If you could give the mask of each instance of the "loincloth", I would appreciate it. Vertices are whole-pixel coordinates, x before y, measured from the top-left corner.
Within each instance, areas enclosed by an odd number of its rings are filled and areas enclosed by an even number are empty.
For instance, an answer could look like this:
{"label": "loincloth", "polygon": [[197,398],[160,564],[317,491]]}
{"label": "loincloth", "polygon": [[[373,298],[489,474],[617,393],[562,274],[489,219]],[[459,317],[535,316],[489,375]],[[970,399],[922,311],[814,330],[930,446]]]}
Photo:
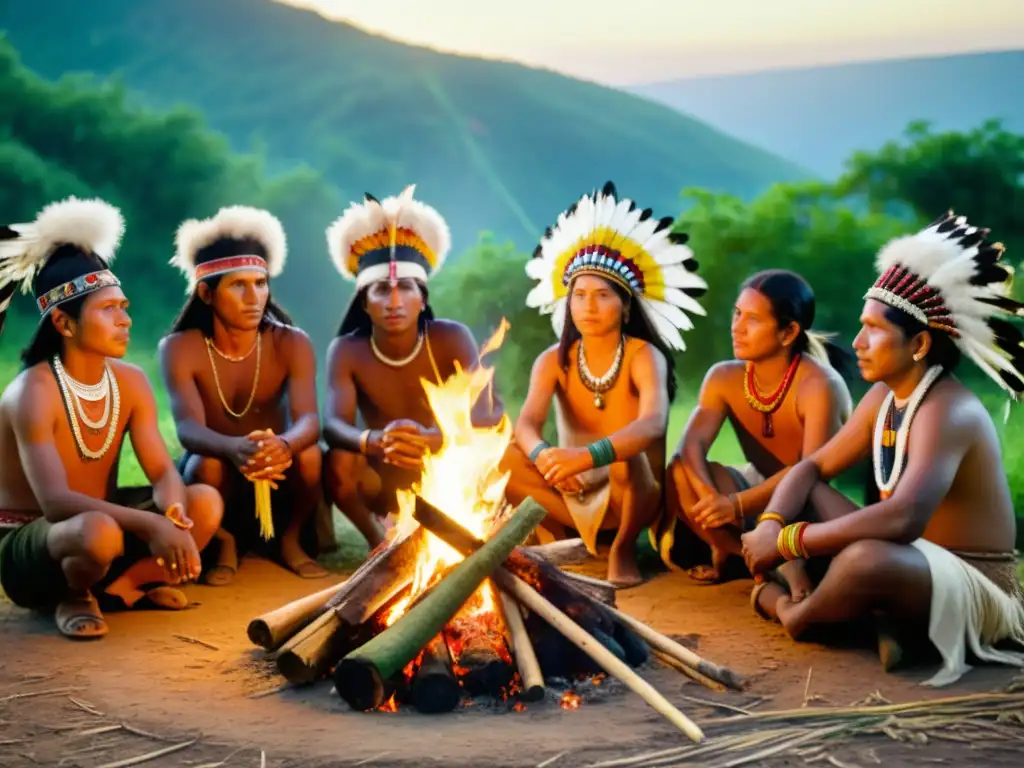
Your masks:
{"label": "loincloth", "polygon": [[965,661],[968,650],[981,661],[1024,667],[1024,653],[994,648],[999,643],[1009,640],[1024,648],[1024,602],[1016,575],[1016,560],[1013,554],[955,553],[922,538],[910,544],[925,556],[931,576],[932,596],[929,614],[929,638],[942,657],[943,665],[939,672],[923,684],[939,687],[953,683],[972,668]]}
{"label": "loincloth", "polygon": [[[47,542],[50,528],[54,525],[38,514],[29,522],[20,525],[0,541],[0,585],[12,602],[24,608],[37,609],[53,608],[68,595],[68,587],[61,563],[50,555]],[[134,563],[150,555],[149,546],[135,535],[125,530],[123,554],[114,560],[103,579],[94,586],[93,591],[98,593],[118,578]],[[108,500],[112,503],[131,508],[159,513],[153,501],[151,487],[147,486],[118,488]]]}

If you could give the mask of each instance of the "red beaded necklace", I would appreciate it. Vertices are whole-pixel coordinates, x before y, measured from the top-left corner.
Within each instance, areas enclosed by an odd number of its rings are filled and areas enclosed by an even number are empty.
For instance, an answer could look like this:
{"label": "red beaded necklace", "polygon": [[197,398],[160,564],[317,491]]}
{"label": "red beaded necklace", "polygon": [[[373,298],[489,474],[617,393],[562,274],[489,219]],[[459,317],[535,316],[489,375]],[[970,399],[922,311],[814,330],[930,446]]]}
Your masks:
{"label": "red beaded necklace", "polygon": [[798,354],[793,357],[785,375],[776,391],[768,397],[762,396],[758,390],[754,375],[754,366],[753,362],[747,362],[744,380],[744,391],[745,397],[750,407],[763,414],[763,424],[762,435],[767,438],[774,437],[772,415],[781,405],[795,376],[802,355]]}

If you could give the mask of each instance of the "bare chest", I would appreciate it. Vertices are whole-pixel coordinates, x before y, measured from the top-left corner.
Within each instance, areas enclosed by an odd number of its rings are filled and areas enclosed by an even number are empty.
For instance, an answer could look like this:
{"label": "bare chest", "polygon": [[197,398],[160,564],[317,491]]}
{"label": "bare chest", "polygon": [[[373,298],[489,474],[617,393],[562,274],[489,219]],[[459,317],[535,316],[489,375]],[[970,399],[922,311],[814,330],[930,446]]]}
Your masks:
{"label": "bare chest", "polygon": [[561,415],[568,427],[578,433],[594,436],[605,436],[621,429],[635,421],[639,414],[639,397],[625,373],[621,374],[612,387],[602,392],[596,392],[582,380],[573,364],[562,376],[556,392]]}
{"label": "bare chest", "polygon": [[755,398],[748,399],[740,381],[726,397],[730,421],[749,460],[754,460],[756,454],[768,454],[784,466],[795,464],[802,456],[804,425],[798,411],[796,393],[790,390],[775,410],[770,410],[769,406]]}
{"label": "bare chest", "polygon": [[286,393],[287,370],[283,362],[276,360],[273,355],[265,355],[258,361],[252,358],[237,362],[214,358],[202,361],[195,374],[196,385],[202,399],[208,426],[225,434],[246,434],[253,429],[279,428],[279,423],[284,415],[284,397]]}
{"label": "bare chest", "polygon": [[[360,361],[356,371],[357,401],[359,411],[369,428],[380,429],[395,419],[410,419],[426,426],[434,426],[434,416],[424,386],[424,381],[436,385],[440,382],[425,351],[405,366],[393,366],[385,364],[370,356]],[[440,370],[441,380],[451,372],[446,370]]]}

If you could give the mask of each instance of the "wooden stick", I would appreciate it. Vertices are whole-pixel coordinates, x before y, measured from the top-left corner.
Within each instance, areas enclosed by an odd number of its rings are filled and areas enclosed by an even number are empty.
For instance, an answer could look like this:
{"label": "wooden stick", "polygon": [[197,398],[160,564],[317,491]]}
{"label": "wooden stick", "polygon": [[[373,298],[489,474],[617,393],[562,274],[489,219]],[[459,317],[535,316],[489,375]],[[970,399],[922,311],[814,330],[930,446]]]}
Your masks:
{"label": "wooden stick", "polygon": [[348,579],[318,592],[288,603],[283,606],[254,618],[247,627],[247,635],[252,643],[269,651],[277,649],[289,638],[326,610],[327,601],[348,583]]}
{"label": "wooden stick", "polygon": [[499,587],[542,618],[602,666],[606,672],[620,680],[696,743],[703,741],[704,735],[700,728],[675,707],[645,680],[636,673],[631,668],[602,646],[580,627],[545,598],[524,582],[503,569],[498,569],[493,577]]}
{"label": "wooden stick", "polygon": [[413,678],[410,688],[410,697],[415,707],[422,713],[429,714],[448,712],[454,710],[461,699],[461,690],[453,671],[449,649],[442,634],[438,634],[424,650],[420,665]]}
{"label": "wooden stick", "polygon": [[529,553],[543,558],[546,562],[556,565],[578,564],[586,562],[592,559],[581,537],[553,542],[548,544],[530,546],[525,548]]}
{"label": "wooden stick", "polygon": [[505,644],[504,633],[485,622],[457,617],[446,625],[443,632],[455,663],[457,675],[462,686],[471,697],[487,694],[497,698],[511,684],[514,674],[513,666],[499,651]]}
{"label": "wooden stick", "polygon": [[727,690],[724,685],[707,677],[699,672],[684,664],[674,657],[656,649],[653,653],[658,660],[678,671],[689,678],[700,684],[705,686],[710,689],[719,692],[724,692]]}
{"label": "wooden stick", "polygon": [[731,670],[704,659],[675,641],[657,632],[646,624],[611,606],[604,606],[605,609],[625,624],[656,650],[673,657],[697,672],[734,690],[743,690],[743,680]]}
{"label": "wooden stick", "polygon": [[401,670],[416,657],[425,645],[439,633],[480,585],[533,530],[546,515],[546,511],[532,498],[527,498],[516,511],[492,537],[477,550],[453,567],[446,577],[433,587],[430,594],[400,617],[395,623],[356,650],[345,656],[337,666],[334,677],[339,695],[354,709],[363,711],[379,707],[383,700],[385,682]]}
{"label": "wooden stick", "polygon": [[509,631],[509,644],[519,672],[522,683],[521,699],[525,701],[537,701],[543,699],[545,692],[545,681],[532,643],[527,632],[518,603],[504,592],[499,591],[499,596],[503,619]]}
{"label": "wooden stick", "polygon": [[346,626],[334,611],[326,611],[285,643],[278,652],[276,659],[277,668],[289,682],[299,685],[315,682],[343,652],[344,638]]}

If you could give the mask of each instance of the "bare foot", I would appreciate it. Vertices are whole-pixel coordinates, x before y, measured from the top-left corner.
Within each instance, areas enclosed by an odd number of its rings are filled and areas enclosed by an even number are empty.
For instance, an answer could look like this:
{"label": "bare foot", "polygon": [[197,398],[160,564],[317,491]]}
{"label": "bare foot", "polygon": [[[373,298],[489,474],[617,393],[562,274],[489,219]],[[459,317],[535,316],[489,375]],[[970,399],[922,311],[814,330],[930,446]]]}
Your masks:
{"label": "bare foot", "polygon": [[777,608],[779,601],[783,598],[790,599],[784,587],[773,581],[767,580],[755,585],[751,595],[751,604],[756,614],[769,621],[774,621],[778,619]]}
{"label": "bare foot", "polygon": [[632,546],[620,544],[617,542],[612,545],[608,558],[608,581],[619,588],[629,588],[643,583],[643,579],[636,561],[636,552],[635,541]]}
{"label": "bare foot", "polygon": [[220,547],[216,564],[208,570],[204,572],[201,578],[202,583],[212,586],[226,586],[232,582],[238,569],[238,562],[236,542],[233,536],[222,528],[214,535]]}
{"label": "bare foot", "polygon": [[326,577],[329,573],[316,563],[302,548],[299,542],[298,530],[293,535],[290,531],[283,536],[281,542],[281,558],[287,568],[303,578],[312,579]]}
{"label": "bare foot", "polygon": [[777,570],[788,586],[790,595],[793,602],[800,602],[813,592],[814,585],[807,573],[804,560],[793,560],[780,565]]}
{"label": "bare foot", "polygon": [[729,556],[728,552],[719,548],[711,547],[711,565],[704,564],[696,566],[687,571],[688,576],[703,585],[711,585],[721,583],[726,563]]}
{"label": "bare foot", "polygon": [[804,627],[803,622],[799,619],[801,612],[801,605],[795,601],[787,594],[783,594],[776,603],[775,610],[777,616],[780,622],[793,640],[798,640],[803,631]]}
{"label": "bare foot", "polygon": [[103,617],[96,599],[90,592],[84,594],[71,596],[56,607],[55,620],[59,631],[67,637],[74,639],[94,639],[102,637],[108,634],[109,629]]}
{"label": "bare foot", "polygon": [[111,610],[168,610],[175,611],[187,608],[188,600],[186,596],[181,590],[174,587],[163,585],[144,590],[119,581],[113,584],[104,592],[100,595],[100,600]]}

